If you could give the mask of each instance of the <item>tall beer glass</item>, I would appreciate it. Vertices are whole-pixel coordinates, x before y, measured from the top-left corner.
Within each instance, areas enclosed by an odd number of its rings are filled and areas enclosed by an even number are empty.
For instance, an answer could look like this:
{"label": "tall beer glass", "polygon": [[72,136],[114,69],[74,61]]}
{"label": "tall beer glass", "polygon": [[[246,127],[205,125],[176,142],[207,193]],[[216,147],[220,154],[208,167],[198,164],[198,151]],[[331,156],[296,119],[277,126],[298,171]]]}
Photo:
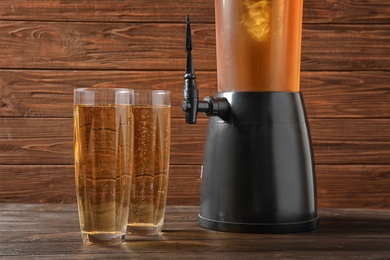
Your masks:
{"label": "tall beer glass", "polygon": [[132,180],[132,185],[130,199],[130,207],[127,232],[130,234],[141,235],[160,235],[164,219],[167,191],[169,163],[170,147],[170,91],[158,90],[141,90],[134,92],[134,160],[134,174]]}
{"label": "tall beer glass", "polygon": [[125,239],[130,197],[130,187],[133,163],[133,123],[132,100],[133,90],[129,89],[101,88],[82,88],[74,90],[74,95],[75,173],[77,198],[81,231],[84,244],[97,244],[110,245],[121,244]]}

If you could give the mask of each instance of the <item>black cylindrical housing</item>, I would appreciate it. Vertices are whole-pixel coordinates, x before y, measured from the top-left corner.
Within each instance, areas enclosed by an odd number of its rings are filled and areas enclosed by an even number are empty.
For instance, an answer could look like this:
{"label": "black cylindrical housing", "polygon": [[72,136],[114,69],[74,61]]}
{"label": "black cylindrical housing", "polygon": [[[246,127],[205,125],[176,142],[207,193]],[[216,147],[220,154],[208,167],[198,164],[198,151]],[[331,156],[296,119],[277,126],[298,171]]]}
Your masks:
{"label": "black cylindrical housing", "polygon": [[318,225],[318,219],[316,205],[315,169],[310,134],[302,94],[295,92],[222,92],[215,96],[227,98],[230,104],[230,110],[227,118],[211,117],[209,122],[202,170],[201,187],[201,201],[199,217],[199,224],[203,227],[220,231],[262,233],[278,233],[301,232],[315,229]]}

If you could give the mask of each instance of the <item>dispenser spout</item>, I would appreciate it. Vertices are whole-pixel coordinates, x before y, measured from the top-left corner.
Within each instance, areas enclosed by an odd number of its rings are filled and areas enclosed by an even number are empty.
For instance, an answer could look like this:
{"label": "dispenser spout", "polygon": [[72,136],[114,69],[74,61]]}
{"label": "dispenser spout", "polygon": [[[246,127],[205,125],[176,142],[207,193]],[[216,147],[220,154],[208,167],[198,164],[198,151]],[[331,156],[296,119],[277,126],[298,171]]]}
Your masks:
{"label": "dispenser spout", "polygon": [[186,50],[187,54],[186,63],[186,72],[184,76],[184,100],[182,104],[182,109],[185,113],[186,122],[190,124],[195,124],[197,120],[197,116],[198,112],[202,112],[209,116],[222,116],[226,114],[230,107],[229,102],[224,98],[211,97],[207,97],[203,100],[199,102],[199,93],[198,89],[196,85],[196,76],[194,70],[192,55],[192,40],[189,16],[187,14],[186,19]]}

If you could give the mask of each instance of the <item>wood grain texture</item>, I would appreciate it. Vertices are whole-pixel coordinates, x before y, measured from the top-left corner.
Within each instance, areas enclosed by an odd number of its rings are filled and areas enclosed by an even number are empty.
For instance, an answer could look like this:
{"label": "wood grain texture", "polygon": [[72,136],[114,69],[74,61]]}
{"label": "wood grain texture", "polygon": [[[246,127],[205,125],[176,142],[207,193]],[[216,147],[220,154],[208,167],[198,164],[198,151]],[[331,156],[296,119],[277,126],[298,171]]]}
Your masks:
{"label": "wood grain texture", "polygon": [[[172,91],[172,117],[185,117],[181,109],[181,103],[183,99],[184,71],[111,71],[107,70],[91,71],[45,70],[0,70],[0,116],[9,117],[73,117],[73,89],[79,87],[105,87],[109,86],[114,87],[126,87],[136,89],[150,88],[155,89],[167,89]],[[197,82],[201,95],[212,95],[217,91],[216,84],[216,72],[209,72],[201,71],[197,73],[198,78]]]}
{"label": "wood grain texture", "polygon": [[[13,0],[12,3],[6,2],[0,2],[0,16],[6,20],[45,21],[69,21],[98,22],[102,21],[121,22],[183,22],[185,14],[190,14],[193,22],[214,23],[214,0],[189,0],[185,1],[169,0],[158,1],[144,0],[124,0],[120,1],[98,0],[63,1],[55,0],[50,1],[50,4],[41,0]],[[303,19],[304,23],[390,23],[390,4],[382,0],[340,0],[336,1],[332,0],[304,0],[304,12]]]}
{"label": "wood grain texture", "polygon": [[154,22],[158,23],[167,22],[185,22],[185,14],[190,14],[192,22],[203,22],[214,23],[214,0],[189,0],[185,1],[169,0],[156,1],[148,0],[123,0],[119,1],[103,0],[91,0],[65,1],[53,0],[49,2],[40,0],[17,0],[10,3],[0,2],[0,16],[7,20],[42,21],[67,21],[72,22],[76,21],[89,22],[98,22],[102,21],[119,22]]}
{"label": "wood grain texture", "polygon": [[[185,66],[185,53],[184,49],[185,35],[184,23],[180,24],[124,23],[56,23],[28,22],[0,22],[0,46],[8,48],[0,60],[0,67],[17,69],[22,68],[68,69],[130,69],[135,70],[178,69],[182,70]],[[200,53],[208,55],[215,52],[212,45],[215,41],[213,25],[194,26],[194,33],[198,35],[193,44],[198,46],[197,56],[200,61]],[[211,57],[199,63],[199,68],[215,68],[215,59]]]}
{"label": "wood grain texture", "polygon": [[304,96],[306,108],[309,118],[356,118],[357,121],[360,118],[390,118],[389,110],[390,94],[389,88],[390,76],[390,71],[362,71],[340,72],[328,71],[326,72],[301,72],[301,90]]}
{"label": "wood grain texture", "polygon": [[[168,204],[199,205],[199,175],[208,118],[201,114],[198,125],[185,125],[181,107],[185,61],[184,40],[185,29],[184,15],[191,15],[194,46],[193,54],[201,98],[217,92],[215,49],[214,0],[164,0],[160,1],[142,0],[111,1],[107,0],[15,0],[0,2],[0,47],[3,51],[0,57],[0,202],[74,203],[72,105],[74,88],[90,86],[168,89],[172,90],[172,124],[171,173]],[[301,89],[304,96],[313,140],[317,173],[318,203],[320,207],[390,208],[390,133],[390,69],[390,3],[382,0],[304,0]]]}
{"label": "wood grain texture", "polygon": [[[182,71],[185,66],[185,54],[184,50],[185,34],[185,24],[153,23],[66,23],[54,22],[50,23],[34,22],[12,22],[0,20],[0,47],[8,50],[0,56],[0,68],[19,69],[106,69],[139,70],[178,70]],[[319,25],[308,24],[303,26],[302,53],[302,70],[387,70],[390,66],[388,51],[390,47],[390,24],[372,25],[317,24]],[[216,70],[215,39],[215,24],[195,24],[192,26],[194,47],[193,53],[196,70]]]}
{"label": "wood grain texture", "polygon": [[[6,118],[0,118],[0,164],[18,164],[22,165],[47,164],[73,164],[73,119],[69,118],[64,119],[60,118],[16,118],[12,119]],[[171,164],[201,164],[203,154],[203,150],[207,121],[205,120],[199,120],[200,122],[192,128],[187,131],[183,131],[183,127],[187,127],[183,119],[172,119]],[[187,149],[190,144],[193,150]]]}
{"label": "wood grain texture", "polygon": [[1,204],[0,206],[0,230],[3,234],[0,238],[0,257],[6,258],[29,259],[33,258],[48,259],[105,259],[112,258],[121,259],[125,258],[160,259],[291,259],[386,259],[390,254],[388,243],[390,236],[390,212],[385,210],[339,209],[324,209],[319,211],[321,226],[318,230],[311,232],[291,234],[245,234],[239,233],[217,232],[201,228],[197,223],[198,207],[178,206],[168,206],[162,236],[141,237],[127,236],[126,241],[121,247],[82,246],[78,220],[77,207],[74,205],[20,204]]}
{"label": "wood grain texture", "polygon": [[[0,184],[0,196],[4,202],[48,203],[76,203],[76,191],[73,165],[36,165],[16,166],[18,165],[8,166],[2,165],[0,168],[0,173],[2,177]],[[199,203],[200,169],[200,165],[195,166],[193,165],[171,165],[168,187],[168,198],[167,203],[171,205],[194,205]]]}
{"label": "wood grain texture", "polygon": [[[316,169],[317,181],[317,199],[319,208],[327,207],[372,208],[390,209],[390,195],[388,191],[390,184],[389,166],[379,165],[317,165]],[[12,165],[0,165],[0,173],[2,180],[0,184],[0,195],[2,202],[45,203],[76,203],[76,197],[74,179],[74,165],[28,165],[24,166]],[[200,181],[200,165],[171,165],[169,179],[167,204],[172,205],[199,205]]]}
{"label": "wood grain texture", "polygon": [[[185,117],[181,109],[183,81],[183,71],[79,71],[57,70],[0,70],[0,116],[7,117],[72,117],[73,95],[73,89],[79,87],[102,86],[130,87],[136,89],[148,88],[159,89],[168,89],[172,91],[172,116],[181,118]],[[305,99],[306,108],[309,118],[351,118],[390,117],[390,93],[388,89],[390,78],[390,73],[386,71],[317,72],[303,71],[301,77],[301,90]],[[197,84],[202,97],[214,94],[217,90],[217,76],[215,71],[197,71]]]}
{"label": "wood grain texture", "polygon": [[372,25],[361,24],[357,25],[339,25],[320,24],[316,25],[310,25],[304,26],[302,40],[302,70],[325,70],[362,71],[367,70],[374,71],[387,70],[390,66],[389,54],[390,30],[390,24]]}
{"label": "wood grain texture", "polygon": [[[362,120],[348,119],[314,119],[310,121],[316,164],[344,165],[349,164],[378,164],[389,165],[390,151],[390,132],[387,131],[390,119],[366,119]],[[10,165],[73,164],[73,128],[71,118],[10,118],[0,118],[0,164]],[[182,118],[173,118],[172,122],[171,165],[181,165],[202,164],[203,152],[207,123],[207,119],[200,119],[197,125],[186,125]],[[374,131],[380,131],[381,135],[373,135]]]}
{"label": "wood grain texture", "polygon": [[304,0],[304,12],[303,16],[304,23],[335,23],[340,24],[340,23],[381,24],[390,24],[390,3],[382,0],[336,0],[338,1],[330,0]]}

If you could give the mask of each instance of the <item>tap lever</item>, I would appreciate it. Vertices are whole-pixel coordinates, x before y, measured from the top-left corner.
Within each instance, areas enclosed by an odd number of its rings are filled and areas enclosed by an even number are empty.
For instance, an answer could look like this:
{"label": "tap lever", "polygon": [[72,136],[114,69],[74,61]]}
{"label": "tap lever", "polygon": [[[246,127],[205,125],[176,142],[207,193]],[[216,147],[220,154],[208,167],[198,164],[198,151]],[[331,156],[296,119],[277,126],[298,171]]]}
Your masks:
{"label": "tap lever", "polygon": [[192,55],[192,40],[189,16],[187,14],[186,19],[186,50],[187,54],[186,65],[186,72],[184,78],[184,100],[182,104],[182,109],[185,113],[186,122],[190,124],[195,124],[197,120],[197,116],[198,112],[202,112],[208,116],[224,116],[230,108],[229,102],[225,98],[211,97],[207,97],[203,100],[199,101],[199,93],[198,89],[196,85],[196,76],[194,70]]}
{"label": "tap lever", "polygon": [[192,58],[192,53],[191,55],[192,47],[192,38],[191,33],[190,20],[188,14],[186,17],[186,43],[187,59],[186,70],[186,74],[192,74],[195,76],[193,63]]}
{"label": "tap lever", "polygon": [[197,120],[198,107],[199,99],[199,95],[198,90],[196,84],[196,76],[194,71],[194,67],[192,57],[192,41],[190,24],[190,20],[188,14],[186,17],[186,43],[185,45],[187,54],[186,65],[186,72],[184,78],[185,83],[184,84],[184,100],[182,104],[182,108],[185,113],[186,122],[190,124],[195,124]]}

